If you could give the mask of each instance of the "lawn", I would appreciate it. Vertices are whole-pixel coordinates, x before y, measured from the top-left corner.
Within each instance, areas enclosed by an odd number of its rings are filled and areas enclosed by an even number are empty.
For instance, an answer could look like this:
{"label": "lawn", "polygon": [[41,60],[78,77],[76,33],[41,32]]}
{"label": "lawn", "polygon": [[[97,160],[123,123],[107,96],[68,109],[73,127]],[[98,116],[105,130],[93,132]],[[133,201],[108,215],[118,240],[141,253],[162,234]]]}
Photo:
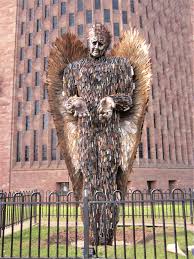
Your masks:
{"label": "lawn", "polygon": [[[29,229],[23,230],[22,240],[21,241],[20,231],[14,233],[13,244],[13,256],[18,257],[20,256],[27,257],[30,255],[33,257],[38,257],[38,252],[41,257],[48,257],[48,249],[49,251],[49,256],[54,257],[58,255],[60,257],[65,257],[67,252],[68,257],[82,257],[82,252],[81,247],[76,248],[75,241],[75,227],[70,227],[68,231],[68,244],[66,247],[66,233],[64,227],[60,227],[60,230],[57,234],[57,227],[50,227],[50,233],[48,236],[48,228],[44,226],[41,227],[41,231],[39,234],[39,230],[37,225],[32,226],[32,233],[31,238]],[[135,226],[136,242],[136,247],[137,259],[144,259],[144,249],[142,231],[142,227]],[[126,239],[126,254],[127,258],[132,259],[134,258],[133,233],[132,227],[126,227],[126,231],[125,235]],[[154,258],[153,239],[153,229],[147,227],[145,228],[146,248],[146,255],[148,259]],[[163,232],[162,228],[156,228],[156,250],[158,259],[164,259],[164,245]],[[124,258],[124,250],[122,242],[123,238],[123,229],[118,227],[116,239],[117,239],[117,247],[116,252],[117,258]],[[184,232],[182,228],[177,228],[177,240],[180,247],[185,252],[185,241]],[[11,235],[5,236],[4,255],[6,257],[10,257],[11,241]],[[174,243],[173,230],[171,227],[166,228],[167,244]],[[107,246],[107,258],[114,258],[115,255],[114,246]],[[77,231],[78,246],[81,240],[83,241],[83,228],[78,226]],[[98,257],[105,257],[105,247],[99,246],[97,250],[98,254]],[[188,230],[188,244],[193,246],[194,240],[194,235]],[[175,259],[175,254],[168,253],[168,259]],[[40,250],[38,248],[38,237],[40,233]],[[31,243],[31,251],[30,253],[29,246],[30,241]],[[0,253],[2,248],[0,244]],[[21,248],[22,246],[22,253],[20,254]],[[179,258],[185,258],[180,256],[179,256]]]}
{"label": "lawn", "polygon": [[[152,216],[154,214],[155,224],[162,224],[163,211],[164,212],[165,222],[168,223],[173,223],[173,212],[175,215],[177,224],[184,224],[184,216],[183,218],[184,213],[183,208],[181,203],[175,204],[174,211],[172,204],[165,204],[163,208],[161,204],[155,204],[152,208],[150,204],[144,204],[143,210],[140,202],[132,208],[131,204],[126,204],[124,208],[125,217],[125,221],[128,225],[132,223],[132,214],[134,217],[136,223],[142,223],[142,213],[144,213],[144,219],[145,223],[152,224]],[[26,206],[26,204],[23,209],[23,219],[29,219],[31,215],[36,215],[38,220],[39,215],[41,215],[42,221],[48,221],[48,215],[50,215],[50,221],[57,221],[57,216],[59,213],[61,222],[65,222],[68,214],[68,221],[75,221],[76,216],[77,214],[77,220],[80,224],[82,222],[81,217],[81,211],[79,206],[76,211],[75,204],[70,203],[67,208],[67,203],[63,203],[58,206],[54,204],[49,205],[33,206],[31,210],[30,205]],[[13,206],[6,206],[6,224],[11,226],[13,215]],[[185,203],[184,209],[185,211],[185,216],[187,223],[191,223],[191,210],[193,210],[190,203]],[[22,214],[22,207],[17,205],[14,209],[14,216],[15,222],[19,222]],[[120,205],[120,222],[122,225],[123,216],[122,218],[123,212],[123,207],[124,206]]]}

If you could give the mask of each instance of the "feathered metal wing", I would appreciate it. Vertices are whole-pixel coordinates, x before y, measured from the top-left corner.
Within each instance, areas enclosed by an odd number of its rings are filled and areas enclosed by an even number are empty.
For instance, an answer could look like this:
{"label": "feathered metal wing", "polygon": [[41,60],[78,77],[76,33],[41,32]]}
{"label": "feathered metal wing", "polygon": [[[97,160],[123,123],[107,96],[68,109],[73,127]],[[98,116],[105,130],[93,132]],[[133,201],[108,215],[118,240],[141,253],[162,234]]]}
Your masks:
{"label": "feathered metal wing", "polygon": [[66,98],[66,93],[63,89],[63,73],[68,64],[81,59],[87,56],[88,52],[87,48],[83,44],[74,34],[70,33],[65,33],[61,38],[57,38],[52,47],[49,58],[48,67],[47,83],[48,85],[48,96],[51,114],[52,114],[57,133],[58,138],[58,142],[61,151],[64,156],[66,164],[72,183],[76,198],[79,199],[82,191],[80,187],[82,187],[82,176],[79,172],[78,161],[78,156],[77,143],[79,138],[77,128],[77,122],[72,116],[67,114],[63,114],[63,104]]}
{"label": "feathered metal wing", "polygon": [[126,191],[126,185],[128,181],[128,176],[131,171],[133,162],[135,158],[138,146],[141,136],[144,119],[148,101],[149,97],[149,93],[151,78],[151,66],[149,54],[149,47],[146,43],[144,39],[140,36],[138,31],[131,28],[125,32],[124,32],[123,36],[117,44],[113,48],[111,55],[114,56],[124,57],[128,59],[134,70],[135,89],[133,93],[132,100],[133,106],[127,114],[121,118],[121,155],[120,153],[121,161],[121,165],[122,173],[118,175],[117,180],[117,184],[118,188],[124,192]]}

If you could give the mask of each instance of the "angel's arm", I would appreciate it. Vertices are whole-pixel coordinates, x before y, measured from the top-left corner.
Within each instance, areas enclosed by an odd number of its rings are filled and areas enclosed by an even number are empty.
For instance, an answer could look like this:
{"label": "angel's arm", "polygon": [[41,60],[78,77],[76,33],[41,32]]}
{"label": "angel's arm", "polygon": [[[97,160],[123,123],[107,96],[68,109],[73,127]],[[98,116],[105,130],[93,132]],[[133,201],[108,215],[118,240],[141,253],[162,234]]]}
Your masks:
{"label": "angel's arm", "polygon": [[64,105],[65,113],[71,114],[75,117],[84,117],[88,115],[88,110],[85,101],[80,97],[78,95],[77,87],[75,83],[74,75],[72,70],[72,66],[71,64],[64,70],[63,81],[63,86],[65,98]]}
{"label": "angel's arm", "polygon": [[131,107],[133,103],[132,102],[132,98],[133,92],[135,88],[135,84],[133,79],[134,75],[133,67],[126,61],[123,60],[122,70],[117,80],[118,80],[118,86],[116,94],[110,96],[113,100],[115,104],[115,110],[120,111],[128,111]]}

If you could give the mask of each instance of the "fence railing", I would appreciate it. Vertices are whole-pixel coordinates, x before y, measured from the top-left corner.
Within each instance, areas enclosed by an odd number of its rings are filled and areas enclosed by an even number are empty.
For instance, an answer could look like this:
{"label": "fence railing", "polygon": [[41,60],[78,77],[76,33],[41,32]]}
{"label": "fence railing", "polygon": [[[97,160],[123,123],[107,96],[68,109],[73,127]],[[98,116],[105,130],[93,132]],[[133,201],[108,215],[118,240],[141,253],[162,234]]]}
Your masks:
{"label": "fence railing", "polygon": [[[107,200],[104,195],[104,199],[89,201],[86,194],[83,201],[76,202],[72,192],[66,193],[51,192],[45,195],[39,192],[34,192],[0,193],[0,257],[20,257],[36,258],[40,257],[53,258],[63,257],[68,258],[88,258],[89,255],[99,258],[135,258],[139,259],[143,258],[178,258],[179,245],[188,259],[191,254],[188,247],[193,244],[194,202],[194,196],[192,190],[187,190],[175,189],[171,192],[163,192],[160,190],[154,190],[151,192],[146,192],[137,190],[129,191],[124,200],[121,194],[119,199]],[[113,208],[118,207],[120,211],[118,224],[114,234],[112,246],[107,245],[106,242],[102,245],[95,245],[91,247],[90,240],[89,211],[93,210],[95,215],[95,210],[96,206],[108,206]],[[168,252],[168,245],[174,244],[175,257]],[[107,217],[106,212],[102,220],[106,220]]]}

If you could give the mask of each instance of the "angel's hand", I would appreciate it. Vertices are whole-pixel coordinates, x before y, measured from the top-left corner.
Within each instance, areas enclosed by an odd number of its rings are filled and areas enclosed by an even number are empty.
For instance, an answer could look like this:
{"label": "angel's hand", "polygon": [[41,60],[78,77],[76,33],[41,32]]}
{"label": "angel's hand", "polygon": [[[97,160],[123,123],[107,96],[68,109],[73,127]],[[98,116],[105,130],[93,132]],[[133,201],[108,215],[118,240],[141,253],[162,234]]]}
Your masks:
{"label": "angel's hand", "polygon": [[99,120],[102,121],[108,120],[112,117],[113,109],[115,108],[115,104],[113,98],[109,97],[103,97],[105,98],[101,99],[100,103],[99,103],[97,111],[99,115]]}
{"label": "angel's hand", "polygon": [[65,111],[68,113],[73,114],[74,117],[78,117],[80,118],[84,117],[89,116],[89,114],[86,103],[85,102],[81,97],[74,96],[72,97],[71,97],[66,101],[64,105],[65,107]]}

